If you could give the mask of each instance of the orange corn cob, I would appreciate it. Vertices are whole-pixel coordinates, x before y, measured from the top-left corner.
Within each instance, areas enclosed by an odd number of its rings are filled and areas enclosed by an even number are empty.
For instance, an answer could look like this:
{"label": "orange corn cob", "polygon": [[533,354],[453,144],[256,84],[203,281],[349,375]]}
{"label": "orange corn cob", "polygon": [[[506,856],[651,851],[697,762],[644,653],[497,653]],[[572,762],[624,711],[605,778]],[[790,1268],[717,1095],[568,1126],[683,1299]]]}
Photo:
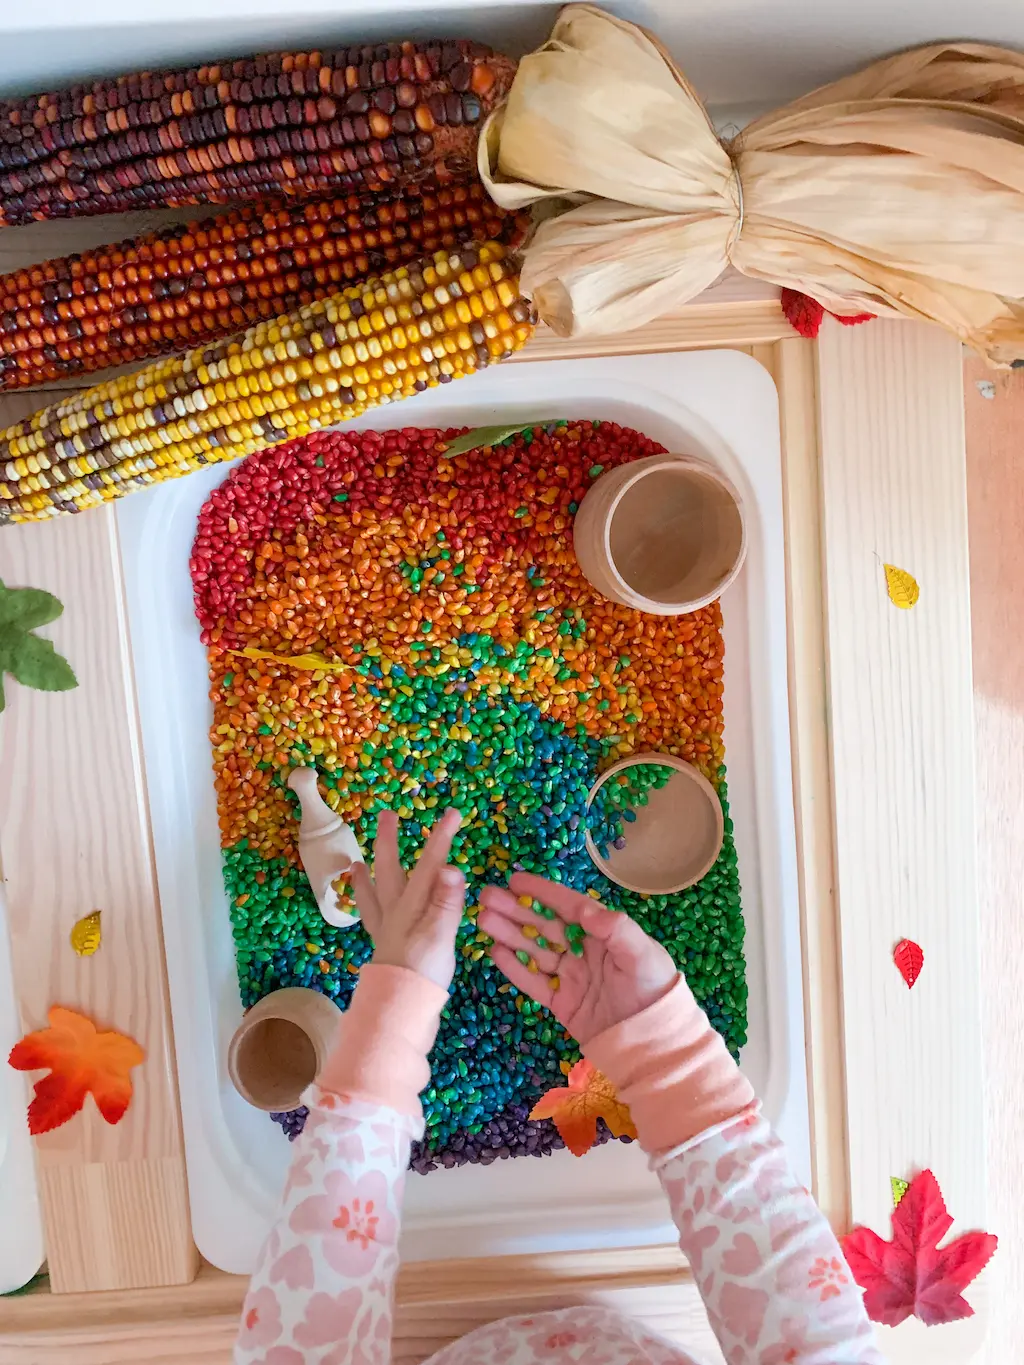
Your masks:
{"label": "orange corn cob", "polygon": [[525,229],[526,215],[507,214],[492,202],[479,182],[302,201],[281,199],[23,269],[0,277],[0,390],[15,389],[172,353],[237,333],[260,318],[278,316],[372,274],[472,240],[518,241]]}

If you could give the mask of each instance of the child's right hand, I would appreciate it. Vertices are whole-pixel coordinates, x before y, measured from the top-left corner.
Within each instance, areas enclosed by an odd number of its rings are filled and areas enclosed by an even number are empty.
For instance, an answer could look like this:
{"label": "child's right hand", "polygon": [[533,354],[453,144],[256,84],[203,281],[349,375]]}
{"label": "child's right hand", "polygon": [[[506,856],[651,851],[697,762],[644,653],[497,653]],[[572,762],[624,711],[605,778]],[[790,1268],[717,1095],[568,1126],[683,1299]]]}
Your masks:
{"label": "child's right hand", "polygon": [[[477,926],[495,940],[490,957],[513,985],[547,1008],[583,1047],[596,1035],[642,1011],[666,995],[678,978],[678,971],[666,949],[652,939],[628,915],[610,910],[590,896],[530,874],[517,872],[510,881],[510,889],[486,887]],[[579,956],[569,949],[570,938],[579,936],[565,926],[578,924],[585,931]],[[546,918],[517,898],[529,897],[555,912],[555,918]],[[516,952],[526,952],[537,966],[535,972],[517,958]],[[540,938],[556,947],[538,947]],[[538,931],[524,935],[524,926]]]}

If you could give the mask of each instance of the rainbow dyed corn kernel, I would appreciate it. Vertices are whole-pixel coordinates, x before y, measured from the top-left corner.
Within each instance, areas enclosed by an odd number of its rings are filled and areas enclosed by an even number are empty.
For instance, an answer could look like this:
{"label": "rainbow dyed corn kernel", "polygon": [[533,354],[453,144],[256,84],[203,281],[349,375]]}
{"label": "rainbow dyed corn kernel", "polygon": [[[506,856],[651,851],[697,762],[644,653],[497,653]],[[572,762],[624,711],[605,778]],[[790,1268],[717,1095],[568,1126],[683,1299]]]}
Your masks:
{"label": "rainbow dyed corn kernel", "polygon": [[[197,611],[210,669],[211,737],[225,878],[242,997],[247,1005],[280,985],[311,985],[346,1006],[371,949],[365,930],[325,927],[297,861],[295,803],[286,781],[294,764],[313,766],[329,805],[371,846],[382,808],[400,812],[400,854],[410,865],[444,807],[454,803],[466,816],[452,852],[467,881],[467,912],[456,938],[456,976],[431,1057],[431,1081],[424,1094],[426,1132],[411,1161],[417,1171],[547,1152],[561,1144],[552,1124],[528,1119],[532,1102],[580,1057],[576,1044],[547,1011],[513,988],[493,966],[477,918],[482,888],[523,869],[572,886],[633,917],[665,946],[734,1053],[746,1037],[743,921],[722,757],[722,620],[716,603],[685,618],[648,617],[599,597],[582,576],[572,550],[573,513],[601,469],[661,451],[648,437],[613,424],[571,420],[528,430],[489,450],[448,455],[451,432],[418,429],[326,431],[258,453],[231,472],[200,512],[191,565]],[[646,751],[671,753],[698,766],[717,788],[726,814],[722,854],[702,882],[672,896],[642,896],[609,883],[585,851],[587,799],[597,777],[622,757]],[[558,956],[563,983],[590,942],[576,931],[560,931],[540,904],[524,896],[529,932],[520,940],[525,968],[554,931],[578,946]],[[281,1118],[290,1135],[298,1131],[301,1113]]]}

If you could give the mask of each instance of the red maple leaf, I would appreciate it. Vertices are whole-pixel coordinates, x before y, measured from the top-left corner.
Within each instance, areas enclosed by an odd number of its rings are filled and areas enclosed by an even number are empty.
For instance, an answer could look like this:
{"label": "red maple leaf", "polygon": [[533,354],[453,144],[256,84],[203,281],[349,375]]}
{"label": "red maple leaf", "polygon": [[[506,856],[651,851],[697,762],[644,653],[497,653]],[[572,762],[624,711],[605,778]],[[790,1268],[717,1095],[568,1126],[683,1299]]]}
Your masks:
{"label": "red maple leaf", "polygon": [[976,1231],[965,1234],[940,1249],[937,1244],[953,1224],[933,1172],[925,1169],[915,1177],[892,1215],[892,1242],[885,1241],[869,1228],[859,1227],[842,1240],[842,1248],[855,1280],[864,1291],[864,1305],[870,1319],[894,1327],[913,1315],[929,1326],[972,1316],[974,1312],[961,1293],[982,1270],[998,1246],[996,1236]]}
{"label": "red maple leaf", "polygon": [[[815,339],[818,335],[826,310],[818,301],[799,291],[783,287],[780,301],[783,312],[793,328],[802,336],[809,339]],[[842,325],[855,325],[872,319],[876,315],[865,313],[846,316],[830,313]]]}

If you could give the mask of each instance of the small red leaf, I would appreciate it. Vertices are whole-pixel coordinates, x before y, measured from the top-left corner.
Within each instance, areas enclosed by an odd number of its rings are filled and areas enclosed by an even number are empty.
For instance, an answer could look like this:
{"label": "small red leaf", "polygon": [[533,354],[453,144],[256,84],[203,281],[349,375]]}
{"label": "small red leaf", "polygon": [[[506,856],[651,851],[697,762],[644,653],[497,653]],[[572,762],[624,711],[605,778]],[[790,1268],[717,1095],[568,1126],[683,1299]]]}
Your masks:
{"label": "small red leaf", "polygon": [[917,943],[908,939],[902,939],[895,947],[893,951],[893,959],[909,989],[913,987],[921,972],[924,960],[923,951]]}
{"label": "small red leaf", "polygon": [[842,1240],[842,1248],[856,1282],[864,1291],[864,1307],[871,1320],[895,1327],[913,1314],[928,1326],[972,1316],[974,1311],[962,1296],[962,1290],[977,1277],[997,1248],[997,1238],[989,1233],[969,1232],[940,1249],[938,1243],[953,1224],[932,1171],[924,1170],[913,1179],[892,1215],[892,1242],[886,1242],[871,1229],[858,1227]]}
{"label": "small red leaf", "polygon": [[822,305],[807,295],[795,290],[783,287],[781,291],[781,303],[782,311],[792,327],[802,336],[808,339],[815,339],[818,335],[825,311]]}
{"label": "small red leaf", "polygon": [[[799,291],[784,287],[781,291],[780,303],[785,316],[793,328],[802,336],[808,339],[815,339],[818,335],[826,310],[818,301]],[[873,319],[875,315],[868,313],[862,313],[846,316],[830,313],[842,325],[856,325]]]}

